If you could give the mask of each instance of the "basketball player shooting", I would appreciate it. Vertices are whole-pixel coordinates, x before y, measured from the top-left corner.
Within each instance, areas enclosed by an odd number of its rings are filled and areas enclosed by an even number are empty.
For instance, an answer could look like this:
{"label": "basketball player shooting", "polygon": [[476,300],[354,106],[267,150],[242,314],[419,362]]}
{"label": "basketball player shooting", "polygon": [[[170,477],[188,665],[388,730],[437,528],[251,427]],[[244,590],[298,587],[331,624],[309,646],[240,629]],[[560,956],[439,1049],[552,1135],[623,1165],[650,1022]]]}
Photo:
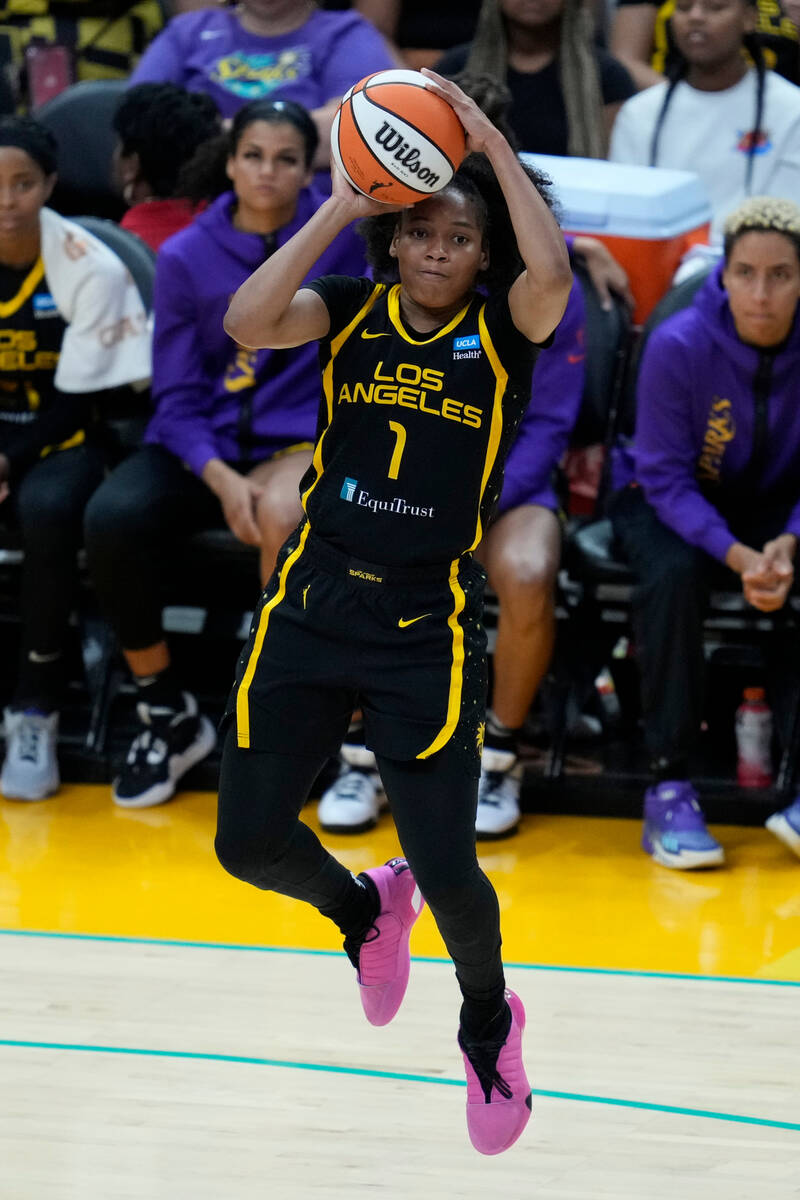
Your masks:
{"label": "basketball player shooting", "polygon": [[[319,340],[323,395],[314,460],[300,486],[305,519],[285,544],[257,608],[229,702],[221,772],[216,850],[222,867],[250,884],[310,903],[338,926],[357,977],[364,1013],[373,1026],[391,1022],[403,1001],[410,971],[409,932],[427,901],[453,962],[463,998],[458,1038],[467,1077],[467,1126],[474,1148],[497,1155],[515,1143],[530,1117],[530,1089],[522,1059],[523,1003],[505,984],[497,897],[477,860],[474,835],[486,684],[482,602],[485,573],[472,558],[501,489],[504,460],[530,395],[532,368],[564,311],[571,279],[566,247],[537,175],[523,168],[504,137],[456,85],[427,71],[428,87],[449,103],[466,130],[469,155],[442,191],[395,211],[360,193],[337,171],[331,196],[295,236],[260,266],[231,299],[225,330],[246,348],[284,348]],[[298,817],[322,764],[337,751],[356,707],[362,709],[367,743],[374,750],[405,856],[354,877]],[[330,276],[303,284],[319,255],[350,221],[367,218],[362,225],[375,280]]]}

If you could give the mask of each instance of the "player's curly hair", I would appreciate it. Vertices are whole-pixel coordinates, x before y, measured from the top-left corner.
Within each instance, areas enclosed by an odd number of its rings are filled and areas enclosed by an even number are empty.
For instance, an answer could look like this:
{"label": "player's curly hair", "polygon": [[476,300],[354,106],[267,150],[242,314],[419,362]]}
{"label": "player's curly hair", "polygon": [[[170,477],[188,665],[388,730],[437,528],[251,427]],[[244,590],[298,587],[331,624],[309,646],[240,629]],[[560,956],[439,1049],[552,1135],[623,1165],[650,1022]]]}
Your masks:
{"label": "player's curly hair", "polygon": [[203,93],[191,93],[173,83],[154,83],[137,84],[124,94],[115,112],[112,123],[124,155],[138,154],[141,174],[158,198],[169,198],[176,194],[180,169],[190,160],[199,147],[219,133],[220,115],[212,98]]}
{"label": "player's curly hair", "polygon": [[728,216],[724,224],[724,256],[727,261],[736,242],[745,234],[751,232],[777,232],[787,237],[792,242],[800,261],[800,206],[790,200],[766,196],[755,196],[749,198]]}
{"label": "player's curly hair", "polygon": [[[488,291],[507,290],[524,269],[507,205],[498,180],[486,156],[481,153],[472,153],[465,158],[444,191],[458,191],[473,203],[489,254],[489,267],[480,274],[477,282]],[[390,255],[389,250],[396,229],[404,218],[404,212],[393,212],[368,218],[359,223],[358,231],[365,242],[367,260],[377,281],[391,283],[399,282],[398,261]],[[523,164],[523,169],[549,207],[554,208],[548,177]]]}
{"label": "player's curly hair", "polygon": [[50,176],[57,171],[58,144],[54,136],[47,128],[34,118],[27,116],[8,115],[0,118],[0,146],[10,146],[23,150],[41,169],[45,176]]}

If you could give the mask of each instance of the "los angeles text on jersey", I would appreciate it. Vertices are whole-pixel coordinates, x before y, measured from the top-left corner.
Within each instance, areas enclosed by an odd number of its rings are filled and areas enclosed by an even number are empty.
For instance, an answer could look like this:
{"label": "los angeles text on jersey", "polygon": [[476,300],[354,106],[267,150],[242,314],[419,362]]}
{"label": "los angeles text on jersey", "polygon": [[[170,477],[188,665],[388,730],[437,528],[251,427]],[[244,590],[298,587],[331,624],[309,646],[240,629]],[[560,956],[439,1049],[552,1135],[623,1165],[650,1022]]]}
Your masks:
{"label": "los angeles text on jersey", "polygon": [[401,363],[384,371],[384,362],[380,361],[375,368],[370,382],[342,383],[336,403],[356,403],[392,405],[408,408],[457,422],[474,429],[481,429],[483,414],[479,407],[441,395],[444,387],[444,372],[410,363]]}

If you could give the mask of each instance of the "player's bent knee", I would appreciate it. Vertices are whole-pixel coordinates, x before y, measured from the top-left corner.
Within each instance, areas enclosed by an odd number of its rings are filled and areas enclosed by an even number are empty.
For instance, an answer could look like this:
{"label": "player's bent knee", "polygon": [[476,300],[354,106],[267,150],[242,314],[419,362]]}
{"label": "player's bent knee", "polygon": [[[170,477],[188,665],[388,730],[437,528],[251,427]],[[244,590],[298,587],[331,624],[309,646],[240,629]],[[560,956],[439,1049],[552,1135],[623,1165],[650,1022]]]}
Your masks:
{"label": "player's bent knee", "polygon": [[257,523],[263,534],[280,536],[281,540],[294,530],[302,516],[302,510],[296,490],[293,494],[275,489],[274,494],[271,490],[262,494],[257,505],[256,516]]}
{"label": "player's bent knee", "polygon": [[535,606],[550,602],[554,592],[558,568],[558,560],[547,555],[533,554],[512,554],[502,556],[495,571],[490,573],[489,582],[496,592],[502,604],[518,599],[529,605]]}

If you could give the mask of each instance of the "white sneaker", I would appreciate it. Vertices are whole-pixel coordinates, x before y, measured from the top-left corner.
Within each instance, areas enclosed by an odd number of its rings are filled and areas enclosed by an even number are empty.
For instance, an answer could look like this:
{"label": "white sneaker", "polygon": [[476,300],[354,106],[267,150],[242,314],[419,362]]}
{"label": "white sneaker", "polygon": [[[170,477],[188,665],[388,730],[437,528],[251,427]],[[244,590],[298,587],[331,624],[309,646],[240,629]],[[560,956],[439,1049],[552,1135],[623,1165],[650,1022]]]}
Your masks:
{"label": "white sneaker", "polygon": [[162,804],[174,795],[179,781],[191,768],[211,753],[216,744],[216,733],[210,721],[198,711],[197,701],[189,692],[183,692],[184,709],[180,711],[153,706],[141,701],[136,705],[140,728],[130,747],[126,759],[112,785],[112,799],[117,806],[128,808],[144,808]]}
{"label": "white sneaker", "polygon": [[373,753],[365,747],[343,744],[341,751],[342,764],[339,776],[325,792],[319,802],[318,817],[322,830],[334,833],[356,833],[369,830],[376,825],[385,799],[382,792],[382,786]]}
{"label": "white sneaker", "polygon": [[6,753],[0,777],[0,791],[6,798],[29,801],[40,801],[58,790],[60,782],[56,751],[58,727],[58,712],[45,715],[6,708],[4,713],[5,723]]}
{"label": "white sneaker", "polygon": [[518,763],[513,753],[484,748],[482,755],[476,822],[476,837],[480,840],[500,839],[515,832],[520,820],[519,798],[522,773],[522,765]]}

